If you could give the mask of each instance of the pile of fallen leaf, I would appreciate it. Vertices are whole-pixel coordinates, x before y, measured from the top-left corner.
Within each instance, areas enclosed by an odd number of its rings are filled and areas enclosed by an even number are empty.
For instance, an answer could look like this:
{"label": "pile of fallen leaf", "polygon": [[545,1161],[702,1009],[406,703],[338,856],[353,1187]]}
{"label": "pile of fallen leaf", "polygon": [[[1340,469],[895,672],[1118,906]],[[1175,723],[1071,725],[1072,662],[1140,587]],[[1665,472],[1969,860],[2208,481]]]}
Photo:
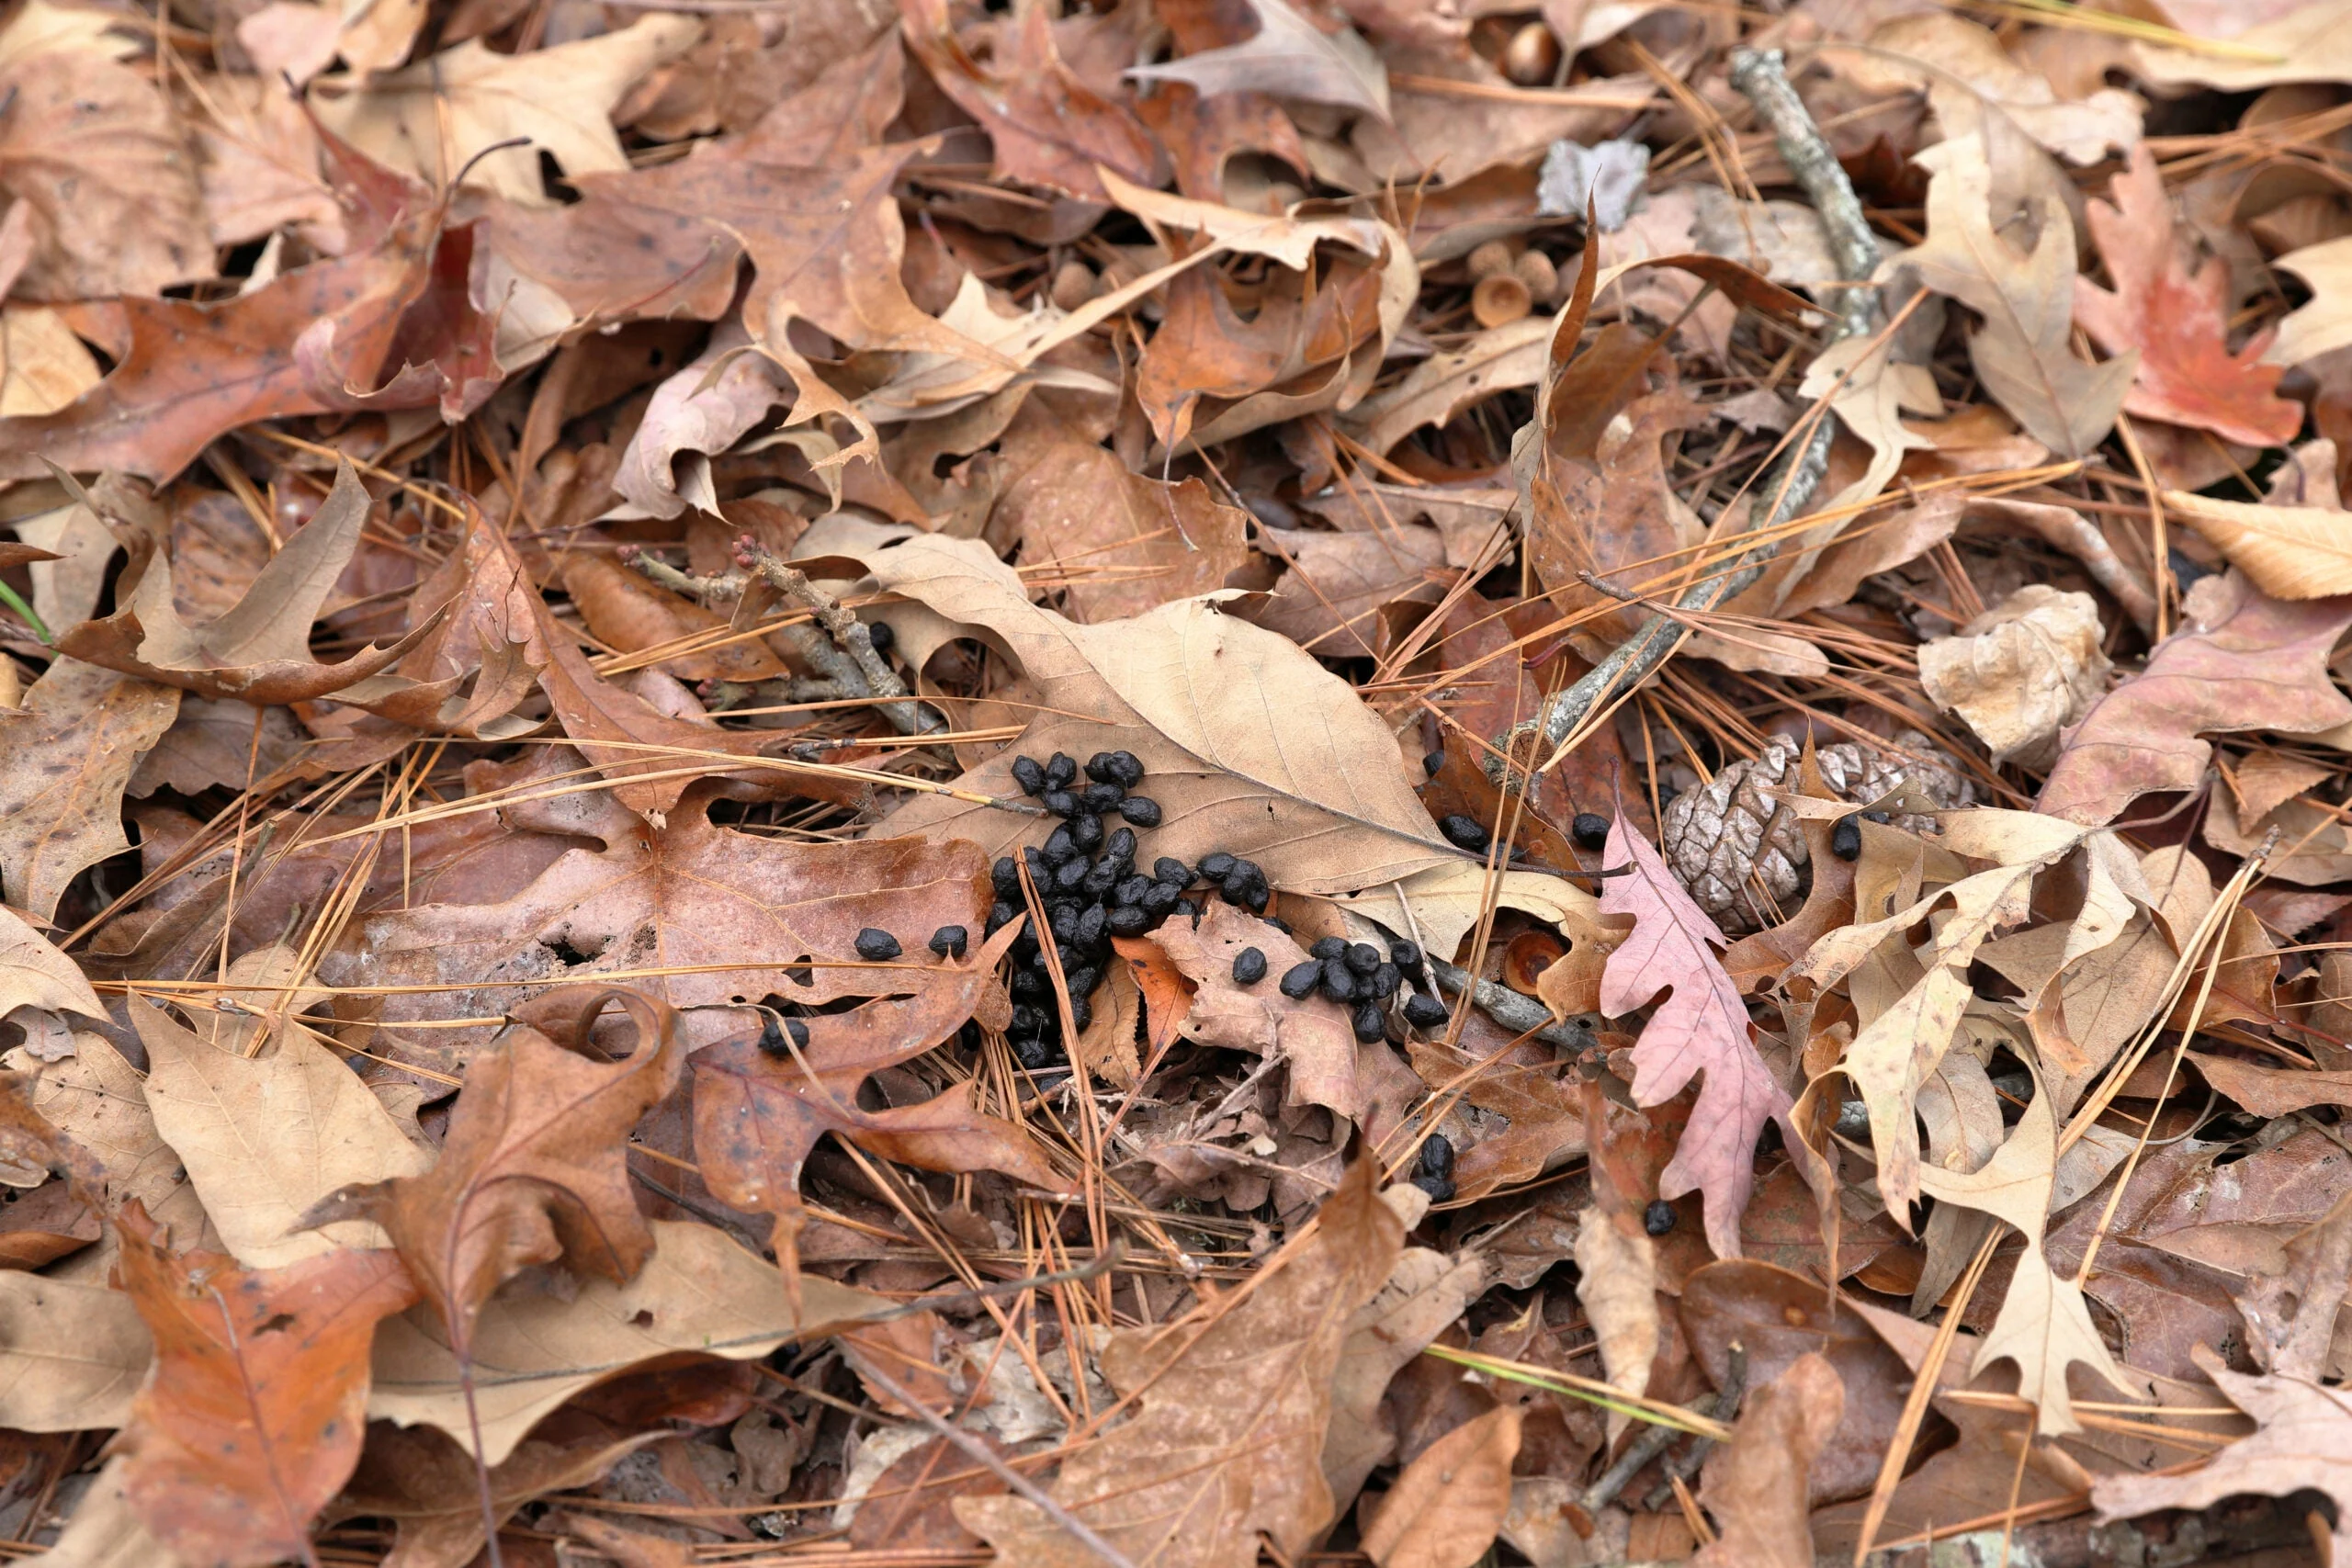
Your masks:
{"label": "pile of fallen leaf", "polygon": [[826,1565],[830,1568],[1730,1565],[2345,1562],[2352,1532],[2352,0],[446,0],[0,3],[0,1553],[74,1568]]}

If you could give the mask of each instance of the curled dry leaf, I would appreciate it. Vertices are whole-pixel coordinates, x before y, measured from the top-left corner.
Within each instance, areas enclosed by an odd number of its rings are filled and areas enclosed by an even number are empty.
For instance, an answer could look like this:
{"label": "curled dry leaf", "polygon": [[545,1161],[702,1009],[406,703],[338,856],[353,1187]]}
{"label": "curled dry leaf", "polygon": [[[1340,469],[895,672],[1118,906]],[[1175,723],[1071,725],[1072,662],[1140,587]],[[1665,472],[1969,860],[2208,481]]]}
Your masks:
{"label": "curled dry leaf", "polygon": [[1255,90],[1361,110],[1386,118],[1390,108],[1387,71],[1361,37],[1349,28],[1327,34],[1283,0],[1250,0],[1259,29],[1244,41],[1202,51],[1163,63],[1136,67],[1125,73],[1137,80],[1177,82],[1191,85],[1205,96]]}
{"label": "curled dry leaf", "polygon": [[2352,514],[2335,507],[2236,502],[2169,490],[2162,496],[2165,509],[2204,536],[2262,592],[2275,599],[2299,601],[2352,593]]}
{"label": "curled dry leaf", "polygon": [[153,1373],[136,1399],[122,1440],[127,1461],[120,1483],[132,1513],[179,1557],[228,1565],[263,1565],[308,1552],[311,1522],[349,1474],[360,1453],[368,1386],[367,1348],[379,1319],[409,1305],[417,1291],[398,1258],[387,1251],[336,1250],[272,1272],[243,1272],[217,1253],[165,1251],[165,1235],[135,1203],[121,1211],[123,1283],[154,1337]]}
{"label": "curled dry leaf", "polygon": [[304,1220],[318,1224],[352,1217],[374,1218],[390,1235],[423,1293],[447,1324],[452,1348],[463,1362],[480,1311],[498,1286],[528,1265],[563,1259],[575,1270],[625,1283],[642,1269],[655,1241],[629,1188],[624,1138],[647,1110],[675,1089],[681,1067],[673,1013],[665,1005],[627,991],[582,989],[566,998],[588,1020],[607,1001],[618,1000],[637,1030],[634,1052],[621,1062],[598,1063],[564,1048],[535,1027],[515,1024],[499,1046],[472,1062],[437,1161],[424,1173],[344,1190],[315,1205]]}
{"label": "curled dry leaf", "polygon": [[2061,730],[2077,722],[2104,689],[2110,666],[2103,649],[2096,602],[2086,593],[2060,592],[2042,584],[2027,584],[1952,635],[1922,645],[1918,656],[1922,687],[1940,709],[1957,713],[1992,750],[1996,765],[2015,760],[2030,766],[2053,759]]}
{"label": "curled dry leaf", "polygon": [[2150,655],[2143,668],[2093,704],[2080,724],[2066,733],[2038,802],[2039,811],[2092,825],[2111,820],[2133,799],[2150,791],[2191,789],[2202,779],[2212,750],[2200,735],[2262,728],[2308,734],[2352,721],[2352,704],[2327,679],[2326,660],[2337,637],[2352,620],[2352,596],[2296,604],[2274,600],[2233,572],[2200,579],[2188,593],[2182,626]]}
{"label": "curled dry leaf", "polygon": [[6,728],[11,765],[0,781],[0,876],[8,900],[43,921],[52,917],[68,885],[85,869],[130,847],[123,829],[121,798],[139,760],[171,727],[180,697],[175,688],[119,674],[74,659],[61,657],[24,694],[21,720]]}

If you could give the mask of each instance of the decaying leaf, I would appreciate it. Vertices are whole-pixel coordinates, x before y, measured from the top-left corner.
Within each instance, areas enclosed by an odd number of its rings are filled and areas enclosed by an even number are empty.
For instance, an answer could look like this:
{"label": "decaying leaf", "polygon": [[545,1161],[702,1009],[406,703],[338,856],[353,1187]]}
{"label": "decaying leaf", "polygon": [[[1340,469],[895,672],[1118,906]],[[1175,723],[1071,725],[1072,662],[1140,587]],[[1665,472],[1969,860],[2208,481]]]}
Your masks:
{"label": "decaying leaf", "polygon": [[2352,593],[2352,515],[2339,508],[2240,502],[2169,491],[2164,496],[2165,507],[2208,540],[2263,593],[2276,599],[2298,601]]}
{"label": "decaying leaf", "polygon": [[12,763],[0,782],[0,876],[10,902],[44,920],[52,915],[68,884],[85,869],[130,847],[122,828],[121,797],[140,758],[170,727],[180,697],[175,688],[123,675],[70,658],[59,658],[23,694],[24,721],[8,730]]}
{"label": "decaying leaf", "polygon": [[1758,1568],[1804,1568],[1815,1559],[1806,1507],[1808,1471],[1839,1421],[1847,1396],[1836,1371],[1825,1357],[1808,1352],[1753,1395],[1727,1446],[1710,1457],[1702,1482],[1701,1497],[1721,1523],[1722,1535],[1693,1560],[1711,1568],[1754,1564]]}
{"label": "decaying leaf", "polygon": [[1505,1404],[1462,1425],[1426,1449],[1406,1467],[1374,1509],[1363,1535],[1363,1551],[1382,1568],[1468,1568],[1488,1551],[1510,1505],[1512,1463],[1520,1448],[1521,1410]]}
{"label": "decaying leaf", "polygon": [[1921,684],[1937,706],[1958,714],[1993,751],[1994,761],[2045,763],[2055,755],[2060,731],[2078,722],[2105,688],[2109,670],[2096,604],[2089,595],[2030,583],[1951,636],[1922,645],[1919,654]]}

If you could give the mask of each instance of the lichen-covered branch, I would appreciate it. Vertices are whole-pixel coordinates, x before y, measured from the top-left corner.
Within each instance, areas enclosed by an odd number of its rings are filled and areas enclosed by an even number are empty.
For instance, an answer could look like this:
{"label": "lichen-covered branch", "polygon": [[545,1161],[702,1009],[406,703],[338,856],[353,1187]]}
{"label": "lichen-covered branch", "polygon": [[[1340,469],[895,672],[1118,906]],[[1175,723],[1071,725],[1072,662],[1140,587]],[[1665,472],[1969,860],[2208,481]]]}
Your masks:
{"label": "lichen-covered branch", "polygon": [[1476,979],[1464,970],[1424,952],[1424,955],[1439,987],[1459,998],[1466,993],[1475,1005],[1503,1027],[1543,1043],[1581,1055],[1596,1050],[1598,1043],[1590,1029],[1580,1022],[1562,1022],[1538,999],[1485,979]]}
{"label": "lichen-covered branch", "polygon": [[[1834,343],[1867,331],[1876,314],[1876,290],[1860,286],[1875,272],[1879,253],[1849,180],[1788,80],[1779,51],[1734,50],[1729,78],[1774,133],[1784,161],[1820,213],[1840,276],[1856,286],[1843,290],[1827,340]],[[1585,676],[1550,699],[1539,716],[1498,736],[1485,767],[1498,784],[1513,790],[1597,708],[1636,685],[1665,661],[1687,634],[1684,617],[1711,611],[1756,582],[1779,547],[1777,536],[1748,548],[1725,570],[1690,586],[1674,604],[1679,615],[1655,613]],[[1749,531],[1767,534],[1807,507],[1826,473],[1835,424],[1825,408],[1758,483],[1764,501],[1753,513]]]}

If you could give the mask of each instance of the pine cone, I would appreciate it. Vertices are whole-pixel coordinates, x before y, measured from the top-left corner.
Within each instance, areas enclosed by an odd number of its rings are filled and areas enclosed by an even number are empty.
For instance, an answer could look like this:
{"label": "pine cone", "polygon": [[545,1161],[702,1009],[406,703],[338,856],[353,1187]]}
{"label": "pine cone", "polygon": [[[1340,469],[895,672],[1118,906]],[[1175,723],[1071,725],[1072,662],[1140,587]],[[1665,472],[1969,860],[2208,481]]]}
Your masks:
{"label": "pine cone", "polygon": [[[1679,794],[1666,807],[1661,836],[1664,857],[1679,882],[1726,934],[1736,936],[1783,920],[1793,913],[1807,885],[1808,851],[1797,818],[1765,791],[1795,791],[1800,784],[1801,744],[1775,739],[1759,757],[1731,762],[1708,785]],[[1893,743],[1934,762],[1843,742],[1816,750],[1822,778],[1839,798],[1859,803],[1874,800],[1907,784],[1948,809],[1973,803],[1973,788],[1928,737],[1905,729]],[[1900,813],[1891,822],[1909,831],[1931,829],[1929,818]]]}

